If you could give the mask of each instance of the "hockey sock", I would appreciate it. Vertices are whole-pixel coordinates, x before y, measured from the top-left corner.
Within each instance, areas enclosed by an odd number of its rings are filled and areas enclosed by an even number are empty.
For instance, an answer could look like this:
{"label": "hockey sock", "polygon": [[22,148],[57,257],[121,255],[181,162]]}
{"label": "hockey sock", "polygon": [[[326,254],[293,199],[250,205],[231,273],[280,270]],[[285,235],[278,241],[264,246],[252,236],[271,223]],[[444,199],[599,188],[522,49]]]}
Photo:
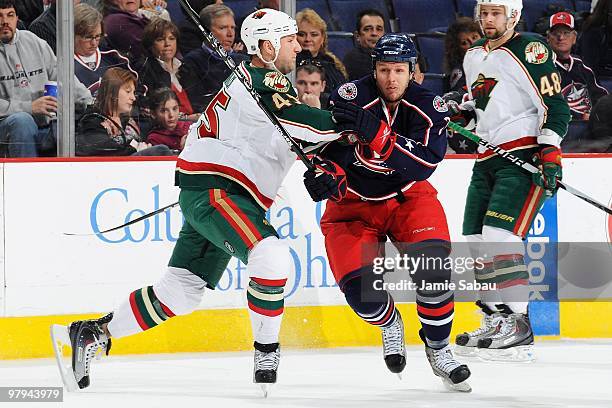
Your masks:
{"label": "hockey sock", "polygon": [[450,266],[445,261],[448,257],[448,248],[444,241],[428,241],[415,244],[409,250],[410,256],[425,259],[424,263],[413,272],[412,279],[417,285],[416,296],[417,312],[426,340],[427,345],[431,348],[440,349],[448,345],[454,316],[454,293],[448,286],[451,276]]}
{"label": "hockey sock", "polygon": [[510,255],[499,255],[494,257],[494,266],[497,277],[497,287],[504,304],[508,306],[514,313],[527,313],[527,309],[529,293],[529,276],[523,255],[519,254],[512,254]]}
{"label": "hockey sock", "polygon": [[[495,271],[493,265],[493,261],[485,261],[479,266],[475,266],[474,271],[475,281],[482,284],[486,283],[489,284],[495,282]],[[479,298],[486,306],[494,312],[500,311],[499,310],[496,305],[502,303],[501,296],[497,290],[479,290]]]}
{"label": "hockey sock", "polygon": [[247,291],[247,297],[249,312],[253,329],[253,334],[256,342],[264,344],[274,343],[278,342],[278,334],[280,330],[284,308],[284,287],[287,279],[273,280],[251,277]]}
{"label": "hockey sock", "polygon": [[[354,312],[366,322],[375,326],[382,327],[386,327],[394,322],[397,314],[393,300],[389,293],[383,290],[379,291],[369,290],[372,286],[364,283],[364,279],[360,276],[348,281],[343,288],[344,294],[347,302]],[[368,296],[363,296],[363,290],[368,290]],[[371,279],[365,278],[368,282]]]}
{"label": "hockey sock", "polygon": [[154,327],[175,315],[169,308],[159,301],[151,285],[137,290],[131,293],[128,300],[122,303],[118,308],[114,310],[113,318],[108,324],[107,328],[112,337],[118,338],[138,333]]}

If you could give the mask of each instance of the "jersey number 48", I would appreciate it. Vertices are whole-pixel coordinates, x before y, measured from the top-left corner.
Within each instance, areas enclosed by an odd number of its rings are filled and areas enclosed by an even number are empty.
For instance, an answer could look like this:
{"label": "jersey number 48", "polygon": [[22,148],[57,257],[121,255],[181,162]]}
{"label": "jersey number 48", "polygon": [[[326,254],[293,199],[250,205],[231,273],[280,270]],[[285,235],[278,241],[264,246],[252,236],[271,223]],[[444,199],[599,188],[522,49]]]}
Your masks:
{"label": "jersey number 48", "polygon": [[546,95],[551,97],[561,92],[561,80],[559,75],[556,71],[549,74],[542,76],[540,80],[540,93],[546,96]]}

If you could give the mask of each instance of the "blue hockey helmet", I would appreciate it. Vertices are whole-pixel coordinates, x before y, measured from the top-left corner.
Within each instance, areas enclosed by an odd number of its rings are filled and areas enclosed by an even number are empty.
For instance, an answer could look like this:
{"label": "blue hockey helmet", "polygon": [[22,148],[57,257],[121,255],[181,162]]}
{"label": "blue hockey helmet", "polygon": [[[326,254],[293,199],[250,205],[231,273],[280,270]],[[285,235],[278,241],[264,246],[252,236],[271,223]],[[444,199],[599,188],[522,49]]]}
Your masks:
{"label": "blue hockey helmet", "polygon": [[392,62],[408,62],[411,73],[415,70],[415,66],[417,61],[418,53],[415,45],[408,35],[400,33],[390,33],[382,36],[377,42],[372,52],[372,63],[373,69],[375,69],[377,61]]}

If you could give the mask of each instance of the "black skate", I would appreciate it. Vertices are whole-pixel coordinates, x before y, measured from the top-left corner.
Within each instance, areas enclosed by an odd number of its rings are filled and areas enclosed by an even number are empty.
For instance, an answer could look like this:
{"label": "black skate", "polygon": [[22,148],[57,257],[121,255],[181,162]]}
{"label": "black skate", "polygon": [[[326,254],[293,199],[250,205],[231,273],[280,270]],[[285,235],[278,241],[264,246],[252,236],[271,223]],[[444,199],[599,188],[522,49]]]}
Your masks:
{"label": "black skate", "polygon": [[452,391],[471,392],[472,389],[466,380],[470,377],[471,373],[467,365],[462,364],[455,359],[449,344],[441,349],[433,349],[426,346],[426,355],[429,362],[435,375],[441,378],[445,387]]}
{"label": "black skate", "polygon": [[485,304],[477,300],[476,304],[480,307],[483,316],[480,327],[470,332],[466,332],[456,335],[456,345],[454,349],[455,353],[460,356],[475,356],[477,353],[477,345],[479,340],[490,337],[496,334],[499,330],[503,321],[506,316],[503,312],[495,312],[485,305]]}
{"label": "black skate", "polygon": [[[102,324],[107,323],[112,319],[112,313],[99,319],[94,320],[76,321],[71,323],[69,327],[54,324],[51,328],[51,336],[53,341],[54,351],[62,379],[68,391],[74,391],[88,387],[90,383],[89,375],[91,362],[94,357],[99,358],[102,353],[108,355],[111,347],[111,340],[104,332],[102,328]],[[71,347],[71,358],[69,366],[64,360],[62,352],[64,346]]]}
{"label": "black skate", "polygon": [[254,383],[260,385],[266,399],[271,390],[271,386],[277,382],[277,372],[280,360],[280,348],[279,343],[266,344],[262,344],[255,342],[254,345],[255,349],[254,360]]}
{"label": "black skate", "polygon": [[528,315],[520,313],[512,313],[504,320],[497,333],[491,337],[485,338],[479,340],[477,346],[479,350],[479,357],[485,360],[530,362],[535,360],[535,356],[533,350],[534,338]]}
{"label": "black skate", "polygon": [[404,369],[406,365],[406,355],[403,322],[400,313],[396,310],[396,317],[393,323],[386,327],[382,327],[382,335],[384,360],[388,369],[393,373],[397,373],[401,380],[400,374]]}

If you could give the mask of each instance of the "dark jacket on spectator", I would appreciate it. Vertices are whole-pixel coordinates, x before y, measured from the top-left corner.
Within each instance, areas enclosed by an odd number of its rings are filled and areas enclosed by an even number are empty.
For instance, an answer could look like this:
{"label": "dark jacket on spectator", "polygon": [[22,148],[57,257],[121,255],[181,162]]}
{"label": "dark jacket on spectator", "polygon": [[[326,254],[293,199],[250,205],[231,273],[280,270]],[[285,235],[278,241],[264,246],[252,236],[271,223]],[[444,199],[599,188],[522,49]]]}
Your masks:
{"label": "dark jacket on spectator", "polygon": [[42,0],[17,0],[15,5],[16,11],[20,21],[24,23],[26,27],[38,17],[43,13],[44,9]]}
{"label": "dark jacket on spectator", "polygon": [[590,29],[582,33],[580,39],[580,49],[582,58],[585,64],[593,68],[593,69],[598,76],[612,76],[612,39],[607,34],[607,29],[605,26]]}
{"label": "dark jacket on spectator", "polygon": [[[309,60],[315,63],[316,66],[317,62],[325,72],[326,80],[326,84],[325,93],[331,93],[335,88],[348,81],[335,65],[334,61],[330,56],[320,53],[314,58],[308,50],[304,50],[297,55],[297,65],[299,66],[303,60]],[[370,66],[371,68],[371,61]]]}
{"label": "dark jacket on spectator", "polygon": [[146,17],[122,11],[117,8],[112,8],[109,14],[104,17],[104,28],[105,32],[107,49],[116,49],[122,54],[128,57],[134,67],[139,68],[143,54],[142,39],[144,29],[149,21]]}
{"label": "dark jacket on spectator", "polygon": [[192,22],[190,18],[187,18],[181,22],[179,26],[180,41],[179,42],[179,49],[182,55],[185,56],[190,52],[201,47],[203,40],[202,35],[198,27]]}
{"label": "dark jacket on spectator", "polygon": [[371,55],[372,51],[358,45],[349,51],[345,56],[343,62],[347,70],[350,81],[356,80],[368,75],[372,72],[372,59]]}
{"label": "dark jacket on spectator", "polygon": [[57,54],[56,45],[56,3],[52,3],[44,12],[29,25],[28,29],[39,37],[47,42],[51,47],[54,53]]}
{"label": "dark jacket on spectator", "polygon": [[[179,100],[180,111],[186,114],[190,114],[194,112],[191,102],[189,98],[189,94],[185,91],[185,86],[182,80],[178,82],[183,91],[182,93],[172,82],[171,74],[163,68],[160,61],[154,57],[147,57],[140,71],[140,83],[147,87],[147,96],[157,89],[165,87],[172,89],[176,94]],[[145,96],[145,104],[147,104],[147,100]]]}
{"label": "dark jacket on spectator", "polygon": [[137,127],[132,124],[129,116],[122,117],[121,123],[124,133],[117,136],[112,136],[109,129],[110,121],[100,116],[95,115],[96,112],[92,110],[81,119],[78,126],[76,134],[76,156],[126,156],[131,155],[136,152],[136,149],[130,145],[131,141],[139,136],[139,131]]}
{"label": "dark jacket on spectator", "polygon": [[556,59],[555,63],[561,76],[561,91],[569,106],[574,119],[583,119],[583,114],[589,114],[592,108],[601,97],[608,94],[607,90],[597,83],[594,72],[578,58],[570,56],[569,60],[564,60]]}
{"label": "dark jacket on spectator", "polygon": [[138,75],[131,67],[128,59],[115,50],[101,51],[97,50],[97,64],[90,66],[84,62],[75,54],[75,74],[80,81],[89,89],[92,95],[95,95],[100,85],[101,79],[104,74],[109,68],[118,67],[129,70],[138,77]]}
{"label": "dark jacket on spectator", "polygon": [[586,135],[586,140],[583,142],[590,148],[585,151],[596,152],[612,152],[612,95],[606,95],[599,99],[598,103],[594,107],[591,112]]}
{"label": "dark jacket on spectator", "polygon": [[[189,53],[184,59],[178,73],[178,78],[186,91],[194,111],[201,113],[216,93],[220,90],[224,80],[228,77],[231,72],[222,59],[215,53],[204,45],[199,48]],[[237,64],[248,59],[247,55],[231,52],[230,55]]]}
{"label": "dark jacket on spectator", "polygon": [[180,144],[182,137],[187,134],[192,123],[189,121],[179,121],[175,129],[171,130],[156,128],[152,129],[147,138],[148,143],[155,145],[165,145],[173,150],[181,150]]}

